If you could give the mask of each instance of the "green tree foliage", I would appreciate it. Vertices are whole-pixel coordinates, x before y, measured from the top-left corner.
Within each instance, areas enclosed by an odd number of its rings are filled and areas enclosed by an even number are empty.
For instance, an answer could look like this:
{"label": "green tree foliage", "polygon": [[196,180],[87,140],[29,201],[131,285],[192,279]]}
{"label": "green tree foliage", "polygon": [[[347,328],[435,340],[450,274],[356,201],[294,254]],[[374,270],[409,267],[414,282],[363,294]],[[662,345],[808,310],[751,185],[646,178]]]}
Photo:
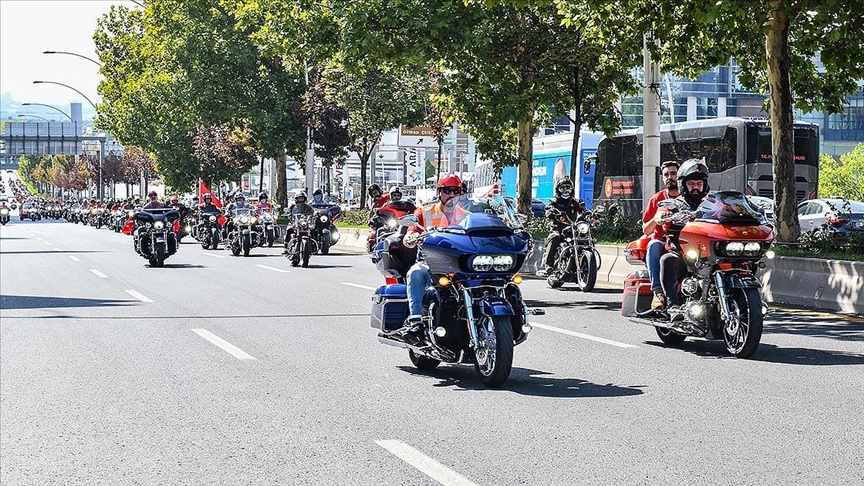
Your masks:
{"label": "green tree foliage", "polygon": [[221,180],[237,180],[246,172],[256,165],[257,161],[254,149],[249,145],[249,134],[239,129],[232,129],[225,125],[210,127],[198,124],[189,135],[193,138],[194,155],[199,164],[201,177],[209,186]]}
{"label": "green tree foliage", "polygon": [[864,201],[864,144],[858,144],[853,151],[839,157],[839,160],[823,153],[820,157],[819,176],[819,186],[818,190],[820,197],[840,196],[854,201]]}

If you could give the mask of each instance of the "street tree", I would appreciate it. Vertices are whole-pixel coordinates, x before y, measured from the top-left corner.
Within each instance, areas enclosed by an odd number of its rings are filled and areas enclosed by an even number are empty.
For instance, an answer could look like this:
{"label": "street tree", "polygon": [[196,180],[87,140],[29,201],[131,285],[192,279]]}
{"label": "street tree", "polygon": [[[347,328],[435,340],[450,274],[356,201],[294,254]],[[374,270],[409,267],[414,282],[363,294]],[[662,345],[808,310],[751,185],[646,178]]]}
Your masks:
{"label": "street tree", "polygon": [[198,165],[198,173],[205,182],[212,187],[223,181],[239,180],[241,176],[257,164],[257,159],[254,149],[249,145],[250,138],[248,133],[238,129],[233,129],[226,125],[210,126],[199,124],[189,133],[193,143],[194,155]]}
{"label": "street tree", "polygon": [[864,201],[864,143],[859,143],[854,150],[837,158],[824,154],[820,155],[819,170],[819,193],[822,197],[839,196],[858,201]]}

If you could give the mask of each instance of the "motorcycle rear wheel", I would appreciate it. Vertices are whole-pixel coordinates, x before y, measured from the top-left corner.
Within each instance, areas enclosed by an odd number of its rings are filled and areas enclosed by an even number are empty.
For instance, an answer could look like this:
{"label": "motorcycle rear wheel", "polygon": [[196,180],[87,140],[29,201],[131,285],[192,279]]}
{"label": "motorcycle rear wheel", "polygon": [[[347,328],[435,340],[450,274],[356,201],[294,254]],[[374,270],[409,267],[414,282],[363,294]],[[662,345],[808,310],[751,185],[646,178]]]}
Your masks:
{"label": "motorcycle rear wheel", "polygon": [[597,264],[592,251],[581,251],[578,257],[577,278],[577,282],[580,288],[584,292],[588,292],[592,291],[596,283],[597,275]]}
{"label": "motorcycle rear wheel", "polygon": [[417,368],[421,370],[432,370],[436,368],[440,365],[441,361],[426,357],[427,356],[417,355],[413,350],[409,350],[409,357],[413,365]]}
{"label": "motorcycle rear wheel", "polygon": [[499,387],[508,379],[512,367],[513,351],[514,343],[512,326],[509,316],[481,316],[478,325],[478,340],[487,343],[487,348],[475,350],[475,370],[478,374],[482,383],[489,387]]}
{"label": "motorcycle rear wheel", "polygon": [[723,336],[729,353],[739,358],[750,358],[758,348],[763,330],[763,319],[761,299],[758,289],[745,289],[735,288],[728,291],[730,310],[732,317],[731,321],[723,323]]}

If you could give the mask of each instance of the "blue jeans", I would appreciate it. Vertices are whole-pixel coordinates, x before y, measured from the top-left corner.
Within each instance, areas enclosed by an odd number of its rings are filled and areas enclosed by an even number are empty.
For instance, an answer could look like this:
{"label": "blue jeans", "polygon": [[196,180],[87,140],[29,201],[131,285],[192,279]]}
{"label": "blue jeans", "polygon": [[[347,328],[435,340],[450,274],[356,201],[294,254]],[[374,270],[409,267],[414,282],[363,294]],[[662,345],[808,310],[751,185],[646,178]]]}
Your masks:
{"label": "blue jeans", "polygon": [[432,277],[428,269],[416,262],[407,273],[407,293],[410,312],[411,315],[422,315],[423,298],[426,289],[432,285]]}
{"label": "blue jeans", "polygon": [[646,263],[648,268],[651,282],[651,288],[652,292],[662,291],[660,275],[660,259],[667,251],[665,247],[665,243],[659,240],[651,239],[647,247]]}

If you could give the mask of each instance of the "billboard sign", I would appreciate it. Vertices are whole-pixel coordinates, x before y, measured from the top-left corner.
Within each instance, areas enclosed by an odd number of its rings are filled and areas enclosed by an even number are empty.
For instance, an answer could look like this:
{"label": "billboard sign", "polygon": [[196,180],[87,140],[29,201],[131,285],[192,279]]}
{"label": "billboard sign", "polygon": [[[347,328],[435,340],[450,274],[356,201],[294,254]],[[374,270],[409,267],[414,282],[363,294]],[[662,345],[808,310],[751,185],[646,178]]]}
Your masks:
{"label": "billboard sign", "polygon": [[418,126],[412,127],[400,126],[399,131],[398,146],[405,148],[437,148],[438,144],[434,136],[434,132],[432,128],[427,126]]}

